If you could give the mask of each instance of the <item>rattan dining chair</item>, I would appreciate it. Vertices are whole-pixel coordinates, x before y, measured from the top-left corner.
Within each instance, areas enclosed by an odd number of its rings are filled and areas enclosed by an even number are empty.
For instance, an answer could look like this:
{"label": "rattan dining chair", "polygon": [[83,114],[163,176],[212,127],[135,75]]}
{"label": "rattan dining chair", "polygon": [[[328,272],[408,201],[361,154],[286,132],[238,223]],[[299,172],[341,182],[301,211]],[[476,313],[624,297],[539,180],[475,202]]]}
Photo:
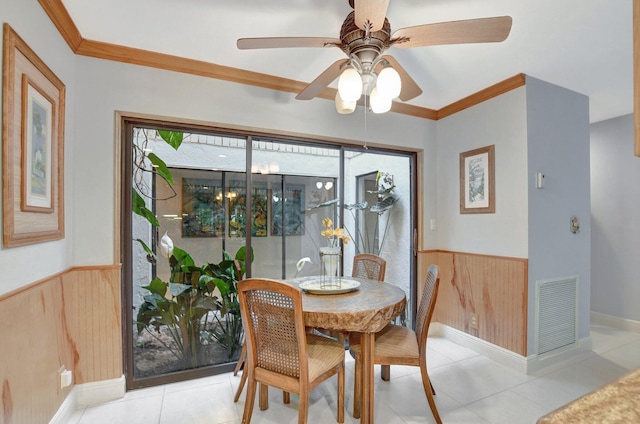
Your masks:
{"label": "rattan dining chair", "polygon": [[385,260],[379,256],[371,254],[359,254],[354,256],[353,263],[352,277],[357,277],[380,281],[384,280],[386,268],[386,260]]}
{"label": "rattan dining chair", "polygon": [[254,405],[257,383],[260,383],[260,410],[268,409],[267,388],[271,386],[281,389],[285,392],[285,403],[289,400],[288,393],[296,393],[299,397],[298,424],[307,423],[310,391],[323,381],[336,374],[338,378],[337,422],[344,423],[344,384],[345,380],[344,353],[344,346],[329,338],[306,333],[303,319],[302,302],[302,293],[299,288],[277,280],[255,278],[241,281],[238,285],[241,312],[246,335],[245,340],[247,355],[244,372],[247,376],[247,390],[242,423],[250,424]]}
{"label": "rattan dining chair", "polygon": [[[428,330],[435,306],[439,286],[438,269],[437,265],[429,265],[425,283],[416,318],[416,331],[403,326],[391,324],[386,326],[383,330],[375,334],[374,364],[420,366],[423,386],[430,408],[437,423],[441,424],[441,420],[436,407],[434,399],[435,392],[429,378],[427,371],[426,346]],[[354,395],[354,418],[360,418],[360,400],[362,396],[360,382],[362,370],[361,359],[361,348],[359,340],[355,340],[350,346],[350,352],[355,358]]]}
{"label": "rattan dining chair", "polygon": [[[352,273],[352,277],[356,277],[365,278],[382,282],[384,280],[386,269],[386,260],[379,256],[365,253],[354,256]],[[382,379],[389,382],[390,376],[390,365],[382,365],[381,370]],[[359,341],[360,336],[359,332],[346,335],[349,339],[349,343],[354,343],[356,339]]]}

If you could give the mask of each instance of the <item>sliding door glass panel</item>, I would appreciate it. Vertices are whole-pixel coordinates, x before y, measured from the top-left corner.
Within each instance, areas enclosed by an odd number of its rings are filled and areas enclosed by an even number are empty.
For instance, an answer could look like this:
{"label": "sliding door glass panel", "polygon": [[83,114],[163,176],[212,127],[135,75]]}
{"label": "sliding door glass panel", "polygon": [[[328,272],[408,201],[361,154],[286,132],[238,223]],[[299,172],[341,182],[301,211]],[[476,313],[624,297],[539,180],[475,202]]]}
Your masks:
{"label": "sliding door glass panel", "polygon": [[[233,257],[244,241],[242,214],[237,211],[245,196],[246,139],[166,131],[139,127],[133,129],[132,189],[135,213],[131,213],[131,289],[127,320],[130,326],[127,331],[130,337],[127,362],[128,387],[139,387],[165,381],[180,372],[203,370],[233,363],[239,356],[242,337],[238,319],[228,312],[228,305],[217,284],[210,279],[203,284],[204,264],[220,264],[225,250]],[[261,205],[266,202],[263,192]],[[156,226],[150,223],[156,218]]]}
{"label": "sliding door glass panel", "polygon": [[[320,274],[319,247],[327,245],[327,239],[321,236],[323,217],[329,217],[337,223],[337,208],[335,203],[328,206],[319,206],[336,199],[340,170],[340,148],[316,147],[307,143],[281,142],[261,139],[253,141],[251,172],[254,184],[263,184],[267,186],[268,206],[268,231],[266,237],[251,239],[256,259],[252,269],[252,276],[276,278],[289,278],[300,276]],[[307,256],[312,263],[306,262],[300,271],[296,266],[299,260]]]}
{"label": "sliding door glass panel", "polygon": [[412,182],[413,156],[367,150],[354,151],[347,149],[345,159],[344,225],[354,241],[345,246],[345,274],[352,273],[352,256],[359,253],[368,253],[380,256],[386,260],[385,281],[398,285],[404,290],[409,301],[405,317],[411,317],[411,310],[413,286],[413,253],[412,238],[414,223],[412,199]]}
{"label": "sliding door glass panel", "polygon": [[[277,191],[280,186],[281,176],[276,174],[263,173],[251,173],[252,186],[254,191],[258,190],[264,193],[264,212],[259,216],[254,217],[254,225],[259,225],[261,229],[260,233],[252,234],[251,243],[255,259],[252,263],[251,272],[251,276],[256,277],[260,277],[273,278],[277,279],[281,278],[283,241],[282,238],[274,234],[273,214],[274,204],[280,200],[281,194]],[[255,204],[256,199],[252,197],[252,203]]]}

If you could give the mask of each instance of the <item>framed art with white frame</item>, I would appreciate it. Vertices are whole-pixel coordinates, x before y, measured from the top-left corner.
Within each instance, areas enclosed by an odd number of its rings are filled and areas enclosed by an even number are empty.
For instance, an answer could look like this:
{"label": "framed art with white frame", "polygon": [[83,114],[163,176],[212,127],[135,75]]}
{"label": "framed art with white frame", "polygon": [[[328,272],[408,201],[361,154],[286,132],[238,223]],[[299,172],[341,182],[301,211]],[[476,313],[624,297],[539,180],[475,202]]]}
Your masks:
{"label": "framed art with white frame", "polygon": [[3,180],[3,243],[6,248],[64,238],[64,137],[65,85],[30,48],[6,22],[3,28]]}
{"label": "framed art with white frame", "polygon": [[488,146],[465,152],[460,153],[460,214],[469,214],[495,213],[495,145]]}

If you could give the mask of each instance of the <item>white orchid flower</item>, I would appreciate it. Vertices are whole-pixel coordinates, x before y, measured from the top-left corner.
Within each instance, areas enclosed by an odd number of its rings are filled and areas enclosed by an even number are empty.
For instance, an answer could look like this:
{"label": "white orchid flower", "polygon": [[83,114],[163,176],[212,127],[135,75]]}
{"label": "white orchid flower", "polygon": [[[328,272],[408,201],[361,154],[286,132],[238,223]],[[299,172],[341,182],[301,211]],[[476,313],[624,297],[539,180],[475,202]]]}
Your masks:
{"label": "white orchid flower", "polygon": [[296,267],[297,270],[296,275],[297,277],[297,273],[301,271],[303,268],[305,263],[312,263],[311,259],[309,257],[306,257],[302,258],[297,262]]}
{"label": "white orchid flower", "polygon": [[170,259],[173,254],[174,245],[172,240],[168,235],[166,231],[160,241],[160,249],[163,256]]}
{"label": "white orchid flower", "polygon": [[303,269],[305,263],[312,263],[311,259],[308,257],[304,257],[299,260],[296,265],[297,270],[300,271]]}

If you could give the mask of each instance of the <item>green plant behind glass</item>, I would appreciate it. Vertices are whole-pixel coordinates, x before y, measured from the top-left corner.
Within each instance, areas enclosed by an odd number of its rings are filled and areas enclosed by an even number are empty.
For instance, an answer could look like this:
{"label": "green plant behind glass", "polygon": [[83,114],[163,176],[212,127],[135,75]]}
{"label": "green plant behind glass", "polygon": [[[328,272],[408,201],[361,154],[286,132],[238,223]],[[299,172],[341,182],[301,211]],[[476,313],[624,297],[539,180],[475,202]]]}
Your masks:
{"label": "green plant behind glass", "polygon": [[[242,344],[244,334],[239,311],[237,284],[246,270],[246,247],[240,247],[233,260],[225,251],[221,262],[197,266],[188,252],[173,246],[172,240],[166,236],[170,246],[163,246],[163,256],[168,259],[171,272],[169,282],[156,277],[144,288],[150,293],[145,295],[134,322],[139,333],[146,331],[182,362],[185,368],[197,367],[207,363],[205,347],[216,341],[227,352],[227,359],[231,360]],[[147,154],[144,147],[134,146],[134,176],[133,203],[133,212],[147,220],[152,226],[159,227],[159,223],[152,211],[147,208],[142,193],[146,192],[140,173],[151,172],[165,180],[171,186],[174,180],[164,161],[152,153]],[[163,140],[177,150],[184,137],[183,133],[168,131],[158,131]],[[146,253],[148,261],[155,263],[157,256],[141,239],[135,239]],[[171,343],[167,343],[160,335],[162,331],[170,336]],[[253,262],[253,250],[249,258]],[[145,131],[144,142],[148,142]]]}
{"label": "green plant behind glass", "polygon": [[[139,333],[146,331],[158,341],[188,368],[200,366],[207,363],[205,347],[214,341],[224,347],[227,353],[227,359],[231,360],[242,344],[243,332],[237,294],[237,284],[245,268],[245,247],[239,248],[234,261],[224,252],[225,259],[218,263],[208,263],[197,267],[188,253],[176,247],[169,259],[171,270],[171,281],[167,282],[157,277],[143,288],[149,291],[139,309],[135,322]],[[162,331],[169,335],[173,343],[165,343],[160,335]]]}

